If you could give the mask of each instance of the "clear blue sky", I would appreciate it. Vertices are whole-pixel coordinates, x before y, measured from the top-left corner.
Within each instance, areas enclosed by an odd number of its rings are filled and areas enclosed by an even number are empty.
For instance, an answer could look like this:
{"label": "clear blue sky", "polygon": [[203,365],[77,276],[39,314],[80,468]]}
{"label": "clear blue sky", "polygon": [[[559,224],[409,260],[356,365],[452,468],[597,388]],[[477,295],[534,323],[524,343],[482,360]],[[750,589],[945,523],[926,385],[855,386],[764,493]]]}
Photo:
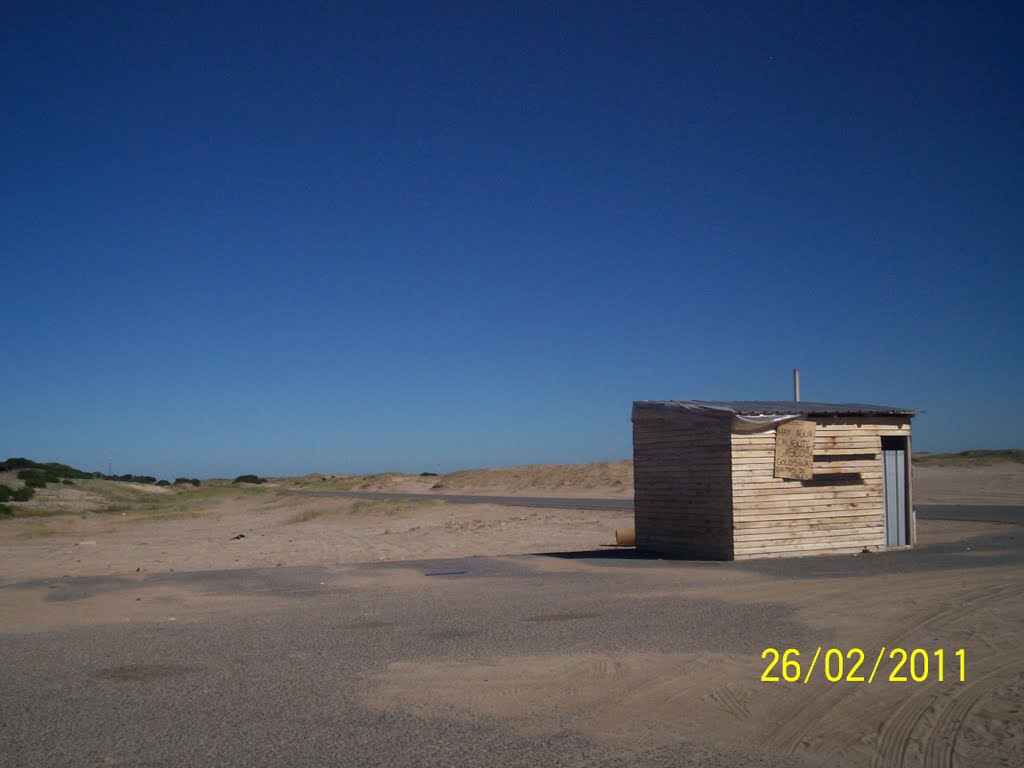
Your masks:
{"label": "clear blue sky", "polygon": [[460,3],[235,3],[15,4],[0,24],[0,145],[3,371],[0,381],[0,456],[21,455],[97,469],[167,476],[438,470],[527,463],[613,460],[631,456],[630,406],[634,399],[788,399],[792,367],[801,367],[804,400],[877,402],[928,410],[915,421],[915,448],[939,450],[1023,446],[1024,8],[1021,4]]}

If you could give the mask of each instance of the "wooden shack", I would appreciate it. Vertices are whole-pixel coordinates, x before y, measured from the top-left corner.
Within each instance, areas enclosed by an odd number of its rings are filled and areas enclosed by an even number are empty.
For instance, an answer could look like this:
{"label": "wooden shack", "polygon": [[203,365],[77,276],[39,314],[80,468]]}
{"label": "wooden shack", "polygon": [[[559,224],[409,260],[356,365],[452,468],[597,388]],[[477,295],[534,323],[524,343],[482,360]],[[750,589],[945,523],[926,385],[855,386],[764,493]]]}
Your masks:
{"label": "wooden shack", "polygon": [[911,419],[915,411],[888,406],[779,401],[637,401],[633,405],[635,535],[638,550],[671,556],[717,559],[734,559],[850,553],[912,546],[916,537],[911,491]]}

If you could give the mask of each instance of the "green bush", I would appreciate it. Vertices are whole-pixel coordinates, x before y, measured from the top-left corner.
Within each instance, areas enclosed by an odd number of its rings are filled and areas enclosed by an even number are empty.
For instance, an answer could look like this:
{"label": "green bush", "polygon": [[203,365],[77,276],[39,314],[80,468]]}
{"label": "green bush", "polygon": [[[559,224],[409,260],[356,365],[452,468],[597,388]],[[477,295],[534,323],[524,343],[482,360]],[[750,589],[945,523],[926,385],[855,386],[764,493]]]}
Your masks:
{"label": "green bush", "polygon": [[265,482],[265,480],[258,477],[258,476],[251,474],[245,474],[247,475],[242,475],[235,478],[234,483],[242,483],[261,484]]}
{"label": "green bush", "polygon": [[[71,480],[96,478],[116,481],[149,484],[156,483],[156,478],[151,476],[126,474],[121,476],[107,475],[100,472],[84,472],[68,465],[56,462],[40,463],[21,457],[14,457],[0,463],[0,471],[11,471],[18,470],[18,476],[28,487],[41,488],[50,483],[59,483],[72,484]],[[190,480],[194,485],[198,485],[198,480]]]}
{"label": "green bush", "polygon": [[0,484],[0,503],[9,501],[11,499],[13,492],[9,486]]}
{"label": "green bush", "polygon": [[18,472],[17,477],[24,482],[26,486],[37,488],[44,488],[48,483],[55,482],[59,482],[60,478],[45,470],[39,469],[24,469]]}
{"label": "green bush", "polygon": [[35,462],[26,458],[16,457],[14,458],[9,458],[4,462],[0,463],[0,471],[12,471],[18,469],[37,468],[39,465]]}
{"label": "green bush", "polygon": [[156,482],[156,478],[152,476],[135,475],[131,474],[127,474],[111,478],[124,482],[130,482],[144,484],[153,484]]}
{"label": "green bush", "polygon": [[128,482],[144,484],[155,484],[157,480],[154,476],[149,476],[126,474],[118,476],[116,475],[108,475],[101,473],[93,473],[92,477],[109,481]]}
{"label": "green bush", "polygon": [[5,516],[10,516],[14,514],[14,510],[10,506],[6,504],[0,504],[0,517]]}
{"label": "green bush", "polygon": [[95,473],[87,473],[65,464],[55,462],[41,463],[20,457],[14,457],[0,463],[0,471],[27,470],[38,470],[51,479],[47,482],[56,482],[62,478],[84,479],[92,477]]}
{"label": "green bush", "polygon": [[200,480],[196,478],[193,478],[189,480],[190,484],[194,486],[194,487],[198,487],[202,484]]}
{"label": "green bush", "polygon": [[66,478],[65,478],[61,480],[61,483],[65,485],[74,485],[74,481],[70,479]]}
{"label": "green bush", "polygon": [[23,487],[15,490],[11,493],[11,501],[21,502],[30,500],[35,495],[35,489],[32,487],[27,485]]}
{"label": "green bush", "polygon": [[36,466],[44,470],[56,477],[62,478],[81,479],[87,479],[93,476],[91,473],[87,473],[67,465],[55,462],[40,464]]}
{"label": "green bush", "polygon": [[164,487],[170,486],[171,484],[169,481],[162,479],[156,483],[157,486]]}

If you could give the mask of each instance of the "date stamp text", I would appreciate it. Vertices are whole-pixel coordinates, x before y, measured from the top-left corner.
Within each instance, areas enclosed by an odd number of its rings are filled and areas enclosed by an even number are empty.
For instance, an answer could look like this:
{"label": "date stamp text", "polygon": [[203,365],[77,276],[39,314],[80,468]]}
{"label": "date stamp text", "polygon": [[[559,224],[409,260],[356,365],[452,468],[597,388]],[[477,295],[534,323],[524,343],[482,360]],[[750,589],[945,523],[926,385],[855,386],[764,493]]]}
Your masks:
{"label": "date stamp text", "polygon": [[966,678],[966,654],[964,648],[947,655],[944,649],[930,651],[920,648],[911,649],[882,647],[876,656],[869,658],[861,648],[852,648],[845,651],[835,648],[824,648],[819,646],[811,656],[810,652],[802,657],[799,649],[786,649],[766,648],[761,657],[768,663],[761,677],[764,682],[808,683],[816,673],[829,682],[871,683],[877,680],[895,683],[924,682],[930,679],[942,682],[946,680],[964,682]]}

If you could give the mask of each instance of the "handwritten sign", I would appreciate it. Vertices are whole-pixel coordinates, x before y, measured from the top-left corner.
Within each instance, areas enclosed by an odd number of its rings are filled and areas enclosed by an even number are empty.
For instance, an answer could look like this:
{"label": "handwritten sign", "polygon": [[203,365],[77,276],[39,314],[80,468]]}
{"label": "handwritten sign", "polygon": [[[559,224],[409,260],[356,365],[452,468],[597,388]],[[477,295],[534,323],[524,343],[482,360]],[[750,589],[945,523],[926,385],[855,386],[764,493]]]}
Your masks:
{"label": "handwritten sign", "polygon": [[779,425],[776,430],[776,438],[774,476],[780,478],[805,480],[813,478],[813,449],[815,433],[815,422],[806,420],[795,420]]}

